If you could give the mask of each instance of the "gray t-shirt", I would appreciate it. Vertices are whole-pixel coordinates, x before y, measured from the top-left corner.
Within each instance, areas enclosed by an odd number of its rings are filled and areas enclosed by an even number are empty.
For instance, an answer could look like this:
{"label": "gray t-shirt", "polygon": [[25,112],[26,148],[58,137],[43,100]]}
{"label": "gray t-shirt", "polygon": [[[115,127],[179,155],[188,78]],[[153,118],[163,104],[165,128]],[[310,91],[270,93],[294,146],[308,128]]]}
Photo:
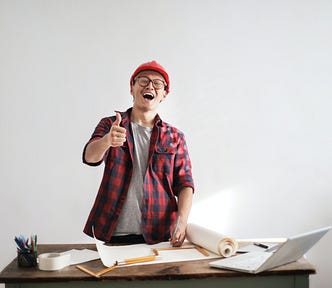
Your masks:
{"label": "gray t-shirt", "polygon": [[115,229],[114,235],[142,234],[141,223],[141,211],[143,191],[143,179],[146,172],[152,128],[140,126],[137,123],[131,122],[132,126],[134,142],[135,143],[134,152],[134,161],[133,172],[127,196]]}

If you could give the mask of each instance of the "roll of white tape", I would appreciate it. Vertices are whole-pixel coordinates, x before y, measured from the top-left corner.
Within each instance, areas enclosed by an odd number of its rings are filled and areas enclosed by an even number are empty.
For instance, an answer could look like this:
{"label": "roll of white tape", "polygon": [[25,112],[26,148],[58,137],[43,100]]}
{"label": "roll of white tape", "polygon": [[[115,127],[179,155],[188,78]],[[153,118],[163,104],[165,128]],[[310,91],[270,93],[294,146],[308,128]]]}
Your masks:
{"label": "roll of white tape", "polygon": [[45,253],[40,255],[39,254],[38,260],[39,258],[39,262],[38,266],[40,270],[49,271],[53,271],[61,269],[70,265],[70,254],[54,253]]}

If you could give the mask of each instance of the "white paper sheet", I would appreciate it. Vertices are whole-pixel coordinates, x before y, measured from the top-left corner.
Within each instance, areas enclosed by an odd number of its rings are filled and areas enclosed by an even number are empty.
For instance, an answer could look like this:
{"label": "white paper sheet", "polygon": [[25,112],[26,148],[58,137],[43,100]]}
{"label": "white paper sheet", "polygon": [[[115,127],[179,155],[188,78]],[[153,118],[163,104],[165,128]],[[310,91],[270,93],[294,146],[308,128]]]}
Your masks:
{"label": "white paper sheet", "polygon": [[[131,265],[153,264],[160,263],[175,262],[195,260],[208,259],[220,258],[220,256],[213,253],[209,252],[210,256],[205,256],[196,249],[195,248],[189,249],[165,250],[158,250],[158,248],[169,248],[171,247],[169,242],[164,242],[152,245],[144,244],[138,244],[122,246],[112,246],[104,245],[104,243],[96,239],[96,245],[102,262],[104,266],[109,267],[113,265],[117,261],[122,261],[128,259],[152,255],[154,255],[153,249],[157,249],[159,254],[156,260],[148,262],[133,264]],[[190,245],[188,242],[183,246]]]}
{"label": "white paper sheet", "polygon": [[123,261],[126,259],[136,258],[145,256],[154,255],[153,249],[157,249],[159,253],[159,258],[153,261],[141,263],[132,265],[161,263],[174,262],[187,261],[218,258],[223,257],[228,257],[235,254],[239,244],[233,239],[195,224],[188,224],[186,233],[188,240],[192,243],[185,242],[183,246],[188,245],[195,244],[209,250],[209,256],[205,256],[195,248],[189,249],[167,250],[158,250],[158,248],[169,248],[171,247],[169,242],[164,242],[153,245],[143,244],[138,244],[122,246],[114,246],[104,245],[104,243],[95,238],[96,244],[101,260],[106,267],[109,267],[113,265],[118,261]]}
{"label": "white paper sheet", "polygon": [[75,249],[71,249],[73,250],[69,250],[62,253],[60,254],[70,254],[70,265],[73,265],[90,261],[95,260],[100,258],[99,253],[96,251],[88,249],[81,249],[83,250]]}

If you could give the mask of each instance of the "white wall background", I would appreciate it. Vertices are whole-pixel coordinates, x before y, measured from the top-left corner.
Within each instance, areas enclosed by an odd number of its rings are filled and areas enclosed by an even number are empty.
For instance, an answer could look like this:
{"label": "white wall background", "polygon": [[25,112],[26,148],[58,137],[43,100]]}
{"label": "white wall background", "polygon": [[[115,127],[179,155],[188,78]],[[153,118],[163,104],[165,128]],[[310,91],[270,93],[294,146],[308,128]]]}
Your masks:
{"label": "white wall background", "polygon": [[[191,220],[238,238],[263,237],[284,237],[332,224],[331,204],[332,200],[332,135],[331,131],[332,113],[332,2],[328,0],[214,0],[117,1],[21,0],[0,0],[0,85],[1,149],[0,270],[15,257],[14,235],[36,233],[41,243],[61,243],[92,242],[81,232],[99,186],[102,169],[84,166],[81,162],[82,149],[100,118],[113,114],[114,109],[124,110],[130,106],[129,78],[136,66],[154,58],[168,69],[171,77],[171,93],[159,112],[163,119],[175,125],[185,132],[194,168],[196,191]],[[330,287],[332,260],[331,245],[332,235],[331,231],[307,255],[312,263],[316,265],[318,274],[311,277],[311,287]]]}

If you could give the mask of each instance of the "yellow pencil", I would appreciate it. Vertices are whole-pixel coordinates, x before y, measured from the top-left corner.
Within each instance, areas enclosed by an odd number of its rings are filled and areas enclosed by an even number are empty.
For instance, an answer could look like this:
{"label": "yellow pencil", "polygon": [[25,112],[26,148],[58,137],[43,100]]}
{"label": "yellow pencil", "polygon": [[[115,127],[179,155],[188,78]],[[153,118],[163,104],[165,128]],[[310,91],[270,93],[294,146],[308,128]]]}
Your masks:
{"label": "yellow pencil", "polygon": [[101,278],[100,277],[97,273],[96,275],[95,273],[80,265],[76,265],[76,268],[88,274],[97,278]]}
{"label": "yellow pencil", "polygon": [[102,270],[101,271],[96,273],[96,275],[100,276],[110,271],[115,269],[117,266],[118,265],[114,265],[112,266],[111,266]]}
{"label": "yellow pencil", "polygon": [[195,248],[201,253],[205,256],[209,256],[209,253],[203,248],[201,246],[195,245]]}
{"label": "yellow pencil", "polygon": [[156,255],[148,255],[150,256],[146,256],[135,258],[126,259],[122,261],[116,261],[116,264],[114,265],[119,266],[128,265],[132,264],[145,262],[152,261],[156,259]]}

